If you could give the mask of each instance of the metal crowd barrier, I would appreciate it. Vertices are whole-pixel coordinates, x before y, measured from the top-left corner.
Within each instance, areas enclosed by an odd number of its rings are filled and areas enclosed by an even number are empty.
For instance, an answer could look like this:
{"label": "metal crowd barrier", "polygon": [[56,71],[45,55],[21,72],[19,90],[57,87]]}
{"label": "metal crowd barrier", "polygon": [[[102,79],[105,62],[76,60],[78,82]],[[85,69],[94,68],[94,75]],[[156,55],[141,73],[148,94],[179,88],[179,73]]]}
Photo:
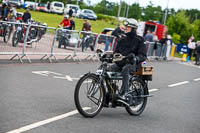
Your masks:
{"label": "metal crowd barrier", "polygon": [[146,48],[146,53],[148,58],[153,59],[151,58],[155,59],[159,59],[162,60],[166,59],[170,57],[171,53],[172,46],[171,45],[163,44],[156,42],[145,42]]}
{"label": "metal crowd barrier", "polygon": [[[31,63],[29,56],[41,56],[40,60],[46,59],[50,62],[52,62],[52,58],[57,61],[57,56],[65,56],[64,60],[65,59],[69,59],[71,57],[75,62],[75,58],[77,58],[79,62],[81,56],[83,60],[84,59],[89,59],[96,60],[96,49],[102,49],[106,51],[114,51],[116,44],[116,39],[114,36],[103,34],[99,34],[90,32],[82,31],[81,32],[77,31],[58,28],[44,26],[32,24],[18,23],[14,22],[0,21],[0,27],[2,23],[9,24],[13,25],[13,31],[10,39],[7,43],[3,42],[3,39],[0,40],[0,55],[12,55],[11,61],[12,60],[17,57],[22,64],[25,56],[29,63]],[[148,58],[157,58],[161,59],[169,57],[170,53],[171,47],[167,45],[153,42],[145,42],[146,47],[146,51]],[[15,42],[13,39],[15,35],[18,30],[23,32],[23,36],[19,42],[15,46]],[[40,31],[33,37],[34,31]],[[0,31],[1,34],[1,28]],[[43,36],[38,36],[41,35]]]}
{"label": "metal crowd barrier", "polygon": [[86,31],[83,31],[79,32],[79,38],[80,36],[79,43],[77,46],[77,47],[76,51],[78,56],[82,56],[82,58],[86,60],[89,59],[94,59],[96,54],[96,47],[97,43],[96,43],[98,39],[98,34],[96,33]]}

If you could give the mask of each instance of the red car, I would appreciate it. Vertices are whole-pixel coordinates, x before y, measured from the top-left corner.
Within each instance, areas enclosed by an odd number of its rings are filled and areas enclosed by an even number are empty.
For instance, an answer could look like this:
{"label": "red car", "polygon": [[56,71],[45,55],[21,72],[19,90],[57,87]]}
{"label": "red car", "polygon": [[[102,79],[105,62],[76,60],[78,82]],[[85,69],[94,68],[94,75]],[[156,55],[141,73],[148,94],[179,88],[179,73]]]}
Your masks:
{"label": "red car", "polygon": [[47,5],[48,4],[39,3],[36,9],[38,11],[44,12],[48,12]]}

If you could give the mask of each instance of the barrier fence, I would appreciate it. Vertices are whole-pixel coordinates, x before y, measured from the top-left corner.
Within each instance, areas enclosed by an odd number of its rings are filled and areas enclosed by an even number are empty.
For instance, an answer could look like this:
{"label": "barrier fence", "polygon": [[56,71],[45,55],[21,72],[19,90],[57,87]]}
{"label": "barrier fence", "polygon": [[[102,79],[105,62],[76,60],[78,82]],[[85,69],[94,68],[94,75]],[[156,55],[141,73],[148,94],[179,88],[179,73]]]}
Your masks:
{"label": "barrier fence", "polygon": [[[2,37],[1,34],[3,31],[1,28],[2,24],[12,25],[12,32],[10,36],[10,40],[8,42],[4,42],[4,39],[0,39],[0,55],[12,55],[11,60],[17,57],[22,64],[25,56],[29,63],[31,63],[29,56],[37,56],[40,60],[46,59],[50,62],[52,62],[52,57],[56,62],[58,57],[66,57],[63,59],[71,59],[80,61],[81,59],[85,59],[85,60],[89,59],[96,60],[96,49],[102,49],[106,51],[112,51],[116,48],[117,40],[114,36],[103,34],[99,34],[90,32],[82,31],[70,30],[52,27],[45,26],[36,24],[29,24],[12,22],[0,21],[0,37]],[[150,58],[159,58],[161,59],[169,57],[170,53],[171,47],[163,44],[151,42],[145,42],[147,55]]]}

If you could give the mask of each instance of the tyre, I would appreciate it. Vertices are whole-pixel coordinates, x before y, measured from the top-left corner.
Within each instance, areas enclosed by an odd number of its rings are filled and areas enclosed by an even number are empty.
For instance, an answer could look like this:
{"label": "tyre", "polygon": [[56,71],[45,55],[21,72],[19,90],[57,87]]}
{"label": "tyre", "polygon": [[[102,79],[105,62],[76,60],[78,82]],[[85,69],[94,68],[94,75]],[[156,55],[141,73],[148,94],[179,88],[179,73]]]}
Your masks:
{"label": "tyre", "polygon": [[101,85],[98,77],[94,74],[86,74],[88,75],[84,75],[78,82],[75,89],[74,98],[75,104],[77,109],[82,116],[89,118],[91,118],[97,115],[101,110],[103,106],[103,104],[105,92]]}
{"label": "tyre", "polygon": [[4,34],[3,38],[5,43],[7,43],[9,41],[12,30],[12,26],[6,26],[4,30]]}
{"label": "tyre", "polygon": [[[137,116],[141,114],[144,110],[146,106],[147,102],[147,97],[142,97],[138,98],[134,98],[134,100],[136,100],[138,102],[137,105],[127,106],[125,108],[127,112],[131,115]],[[139,79],[133,79],[131,82],[131,84],[129,88],[129,91],[133,91],[135,97],[136,96],[144,95],[148,94],[148,88],[145,87],[145,83]]]}
{"label": "tyre", "polygon": [[13,34],[12,41],[12,46],[15,47],[18,45],[19,39],[20,38],[19,35],[19,31],[15,31]]}

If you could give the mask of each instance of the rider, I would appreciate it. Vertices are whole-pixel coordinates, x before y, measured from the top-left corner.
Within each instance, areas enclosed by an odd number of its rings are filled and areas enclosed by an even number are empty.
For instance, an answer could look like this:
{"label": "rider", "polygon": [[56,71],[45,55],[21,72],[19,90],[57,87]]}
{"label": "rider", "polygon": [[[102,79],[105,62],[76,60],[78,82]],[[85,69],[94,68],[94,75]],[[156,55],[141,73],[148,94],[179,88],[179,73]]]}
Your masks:
{"label": "rider", "polygon": [[125,95],[125,94],[128,90],[129,84],[129,76],[131,72],[135,72],[140,66],[141,68],[141,63],[146,60],[146,48],[144,42],[144,38],[136,34],[136,31],[138,27],[138,23],[135,19],[129,18],[131,19],[127,19],[124,23],[125,29],[125,34],[118,37],[120,37],[120,38],[116,47],[114,54],[119,53],[126,57],[122,60],[117,62],[111,66],[111,70],[116,71],[121,71],[122,73],[123,80],[122,81],[121,91],[119,95],[119,99],[124,100],[122,101],[126,100]]}
{"label": "rider", "polygon": [[63,28],[66,29],[70,29],[70,23],[69,16],[67,15],[65,15],[64,18],[60,23],[61,26],[63,23]]}

